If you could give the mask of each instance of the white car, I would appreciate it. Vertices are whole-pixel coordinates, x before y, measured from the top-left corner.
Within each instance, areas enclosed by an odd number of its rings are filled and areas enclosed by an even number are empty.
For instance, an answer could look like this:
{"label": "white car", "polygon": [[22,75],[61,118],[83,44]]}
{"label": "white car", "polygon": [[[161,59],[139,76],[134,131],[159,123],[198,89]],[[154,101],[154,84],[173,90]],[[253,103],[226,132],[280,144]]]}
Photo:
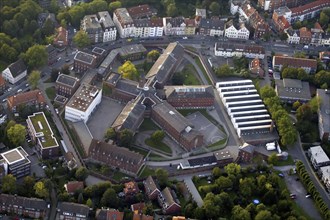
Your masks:
{"label": "white car", "polygon": [[20,89],[16,91],[18,92],[16,93],[20,93],[24,90]]}
{"label": "white car", "polygon": [[56,107],[55,110],[56,114],[59,114],[59,111]]}
{"label": "white car", "polygon": [[2,102],[6,102],[8,100],[6,98],[2,100]]}
{"label": "white car", "polygon": [[12,90],[12,87],[9,87],[8,90],[8,92]]}
{"label": "white car", "polygon": [[28,82],[27,84],[25,84],[26,87],[30,87],[29,86]]}

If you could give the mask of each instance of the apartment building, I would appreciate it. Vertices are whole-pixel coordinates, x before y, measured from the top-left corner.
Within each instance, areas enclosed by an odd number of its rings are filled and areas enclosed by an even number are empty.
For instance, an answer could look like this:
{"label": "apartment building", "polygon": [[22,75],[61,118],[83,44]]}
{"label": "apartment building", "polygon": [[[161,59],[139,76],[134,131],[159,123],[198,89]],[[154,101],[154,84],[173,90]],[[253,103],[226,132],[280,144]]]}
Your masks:
{"label": "apartment building", "polygon": [[17,178],[21,178],[30,175],[31,166],[31,162],[28,158],[28,155],[25,150],[21,147],[18,147],[5,152],[4,152],[0,154],[2,159],[0,163],[4,165],[3,167],[4,167],[5,174],[11,174]]}
{"label": "apartment building", "polygon": [[80,84],[79,81],[79,79],[65,74],[59,74],[55,83],[56,94],[69,98],[73,95],[78,88]]}
{"label": "apartment building", "polygon": [[135,35],[135,27],[134,22],[132,18],[126,8],[119,8],[115,10],[113,14],[113,20],[117,28],[119,35],[121,38],[125,38],[134,37]]}
{"label": "apartment building", "polygon": [[283,56],[273,56],[273,69],[276,69],[281,70],[284,66],[296,68],[301,68],[303,69],[309,74],[315,73],[317,68],[317,61],[314,59],[299,58]]}

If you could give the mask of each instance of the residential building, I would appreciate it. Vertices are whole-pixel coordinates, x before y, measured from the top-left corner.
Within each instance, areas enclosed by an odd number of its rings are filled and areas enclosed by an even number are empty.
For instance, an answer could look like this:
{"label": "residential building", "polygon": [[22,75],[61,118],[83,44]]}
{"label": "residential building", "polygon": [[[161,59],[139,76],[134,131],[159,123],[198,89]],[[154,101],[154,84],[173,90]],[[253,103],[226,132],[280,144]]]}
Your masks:
{"label": "residential building", "polygon": [[280,7],[286,6],[290,8],[295,7],[296,7],[299,5],[301,5],[307,2],[306,0],[258,0],[258,4],[263,10],[268,11],[274,11],[274,10],[279,8]]}
{"label": "residential building", "polygon": [[103,31],[103,37],[102,42],[107,42],[116,40],[117,35],[117,31],[116,26],[110,15],[108,11],[102,11],[97,13],[97,16],[100,23],[101,27]]}
{"label": "residential building", "polygon": [[88,157],[89,160],[95,162],[108,165],[113,169],[118,169],[122,172],[132,176],[137,176],[137,174],[140,170],[144,163],[143,155],[134,152],[124,147],[119,147],[115,145],[103,142],[93,139],[89,148]]}
{"label": "residential building", "polygon": [[133,45],[122,46],[119,52],[119,57],[122,62],[129,61],[133,61],[143,59],[147,54],[147,49],[141,44],[131,44]]}
{"label": "residential building", "polygon": [[203,146],[204,142],[203,141],[203,135],[198,131],[194,128],[190,121],[180,114],[175,108],[171,106],[168,102],[165,101],[163,102],[152,106],[152,112],[151,116],[152,120],[166,132],[175,141],[186,150],[190,151],[196,148]]}
{"label": "residential building", "polygon": [[183,109],[187,108],[189,109],[204,108],[208,108],[213,106],[214,104],[214,95],[212,86],[165,86],[164,89],[165,94],[167,102],[175,108]]}
{"label": "residential building", "polygon": [[267,34],[269,34],[270,29],[268,24],[267,23],[259,22],[258,22],[255,27],[254,34],[254,39],[260,39],[266,35]]}
{"label": "residential building", "polygon": [[319,15],[319,12],[322,10],[330,7],[330,3],[329,0],[316,0],[318,1],[313,1],[311,2],[297,7],[291,8],[292,14],[291,18],[292,18],[291,22],[294,23],[294,22],[307,20],[313,18],[317,15]]}
{"label": "residential building", "polygon": [[324,33],[322,35],[321,45],[326,46],[330,46],[330,33],[328,32]]}
{"label": "residential building", "polygon": [[2,77],[7,81],[12,84],[14,84],[16,83],[27,76],[27,68],[22,59],[19,59],[19,60],[9,65],[6,69],[2,71]]}
{"label": "residential building", "polygon": [[101,209],[97,209],[96,212],[95,219],[98,220],[123,220],[124,216],[124,212],[121,212],[117,210],[113,209],[107,209],[103,208]]}
{"label": "residential building", "polygon": [[28,155],[22,147],[18,147],[5,152],[4,152],[0,154],[3,161],[2,162],[6,174],[11,174],[17,178],[21,178],[30,175],[31,166],[31,162],[28,158]]}
{"label": "residential building", "polygon": [[299,33],[300,39],[299,43],[301,44],[305,44],[307,45],[311,43],[312,35],[311,31],[309,30],[307,29],[309,28],[303,27],[299,29]]}
{"label": "residential building", "polygon": [[76,203],[64,202],[59,202],[57,206],[57,211],[60,219],[63,220],[86,220],[90,219],[89,216],[89,212],[90,208],[86,205]]}
{"label": "residential building", "polygon": [[246,28],[244,24],[241,24],[239,28],[236,28],[234,25],[232,20],[228,22],[227,22],[225,26],[225,37],[235,39],[241,39],[245,40],[249,39],[250,31]]}
{"label": "residential building", "polygon": [[249,2],[246,2],[244,3],[239,7],[238,12],[244,19],[244,20],[248,22],[250,17],[251,16],[255,13],[257,12],[255,8],[252,6],[251,6]]}
{"label": "residential building", "polygon": [[147,81],[146,86],[150,86],[158,88],[162,88],[172,76],[178,66],[181,62],[183,58],[184,50],[183,46],[179,43],[177,42],[173,42],[175,43],[170,43],[164,51],[156,61],[145,77]]}
{"label": "residential building", "polygon": [[73,169],[77,168],[78,165],[76,160],[72,152],[70,150],[68,153],[67,151],[64,155],[65,161],[64,163],[69,170],[73,170]]}
{"label": "residential building", "polygon": [[13,96],[8,97],[7,100],[7,106],[9,110],[13,112],[17,112],[18,109],[17,108],[22,105],[28,106],[32,106],[36,108],[36,110],[41,110],[45,108],[46,102],[44,97],[41,91],[39,90],[34,90],[26,92],[17,94]]}
{"label": "residential building", "polygon": [[330,191],[330,166],[324,166],[319,168],[319,172],[321,175],[321,179],[327,190],[328,191]]}
{"label": "residential building", "polygon": [[199,34],[210,36],[217,36],[221,37],[224,35],[225,27],[225,23],[224,21],[219,19],[220,18],[212,18],[210,19],[201,19],[199,26]]}
{"label": "residential building", "polygon": [[139,127],[142,123],[144,119],[144,115],[146,107],[146,106],[140,103],[140,99],[132,99],[132,100],[128,102],[111,126],[113,128],[118,132],[124,129],[129,129],[134,133]]}
{"label": "residential building", "polygon": [[178,200],[176,195],[175,192],[168,187],[166,187],[158,196],[158,202],[159,204],[162,208],[162,212],[167,215],[179,213],[181,210],[181,208],[179,200]]}
{"label": "residential building", "polygon": [[330,93],[327,89],[317,89],[316,94],[316,95],[321,101],[319,102],[318,117],[318,123],[320,139],[326,142],[330,140]]}
{"label": "residential building", "polygon": [[303,69],[309,74],[315,73],[317,68],[317,61],[314,59],[298,58],[283,56],[275,56],[277,55],[273,56],[273,60],[272,65],[273,63],[273,69],[281,70],[284,66],[285,67],[302,68]]}
{"label": "residential building", "polygon": [[55,85],[56,93],[59,95],[69,98],[75,93],[79,86],[80,85],[79,80],[78,78],[73,77],[69,75],[63,74],[59,74],[56,81]]}
{"label": "residential building", "polygon": [[293,103],[297,101],[301,102],[299,103],[304,103],[308,102],[311,98],[311,94],[308,82],[302,81],[297,79],[293,79],[285,78],[283,80],[279,79],[275,79],[275,89],[276,93],[282,102],[289,103]]}
{"label": "residential building", "polygon": [[157,11],[149,6],[148,4],[144,4],[142,5],[135,6],[128,8],[127,9],[127,10],[132,19],[136,19],[151,18],[153,16],[157,15]]}
{"label": "residential building", "polygon": [[282,33],[289,29],[291,26],[287,19],[283,16],[275,17],[275,19],[273,16],[273,21],[274,25],[278,32]]}
{"label": "residential building", "polygon": [[84,189],[84,182],[82,181],[71,181],[69,182],[65,184],[64,183],[64,187],[68,194],[71,195],[75,194],[78,191],[80,191]]}
{"label": "residential building", "polygon": [[49,124],[48,121],[43,112],[37,112],[32,115],[28,116],[27,123],[27,127],[30,135],[33,141],[37,144],[36,146],[37,154],[39,158],[46,159],[53,158],[59,156],[60,152],[60,150],[59,145]]}
{"label": "residential building", "polygon": [[124,183],[124,188],[123,190],[126,198],[131,197],[135,195],[140,192],[140,190],[137,183],[135,181],[132,181]]}
{"label": "residential building", "polygon": [[260,77],[264,77],[265,76],[265,72],[261,66],[261,62],[260,59],[256,58],[254,58],[250,63],[249,68],[251,73]]}
{"label": "residential building", "polygon": [[161,18],[151,18],[150,20],[149,37],[159,37],[163,36],[164,32],[163,19]]}
{"label": "residential building", "polygon": [[0,75],[0,94],[3,94],[6,90],[6,82],[4,78],[3,79],[2,75]]}
{"label": "residential building", "polygon": [[55,47],[52,45],[50,44],[46,46],[46,50],[48,55],[48,65],[50,65],[56,62],[57,62],[57,51]]}
{"label": "residential building", "polygon": [[133,213],[133,220],[152,220],[154,219],[153,216],[151,216],[143,214],[143,211],[145,207],[145,203],[141,202],[140,203],[136,203],[131,205],[131,210]]}
{"label": "residential building", "polygon": [[320,52],[319,53],[319,58],[322,62],[326,62],[330,60],[330,51],[322,51]]}
{"label": "residential building", "polygon": [[310,147],[308,151],[309,157],[310,155],[310,160],[314,168],[314,169],[318,170],[321,167],[325,166],[330,165],[330,160],[326,153],[324,151],[321,146],[313,146],[315,147]]}
{"label": "residential building", "polygon": [[294,30],[290,29],[286,31],[287,37],[287,42],[290,44],[299,44],[300,42],[300,34],[299,30]]}
{"label": "residential building", "polygon": [[115,10],[113,14],[113,20],[117,28],[119,34],[121,38],[123,38],[134,37],[135,33],[135,29],[134,22],[132,18],[126,8],[119,8]]}
{"label": "residential building", "polygon": [[311,33],[312,33],[311,41],[310,44],[313,45],[317,46],[321,45],[322,41],[322,37],[323,33],[322,32],[314,31],[316,29],[312,29]]}
{"label": "residential building", "polygon": [[36,198],[31,198],[23,197],[15,195],[3,194],[4,193],[0,194],[0,213],[10,213],[16,215],[21,216],[25,218],[28,217],[34,219],[42,219],[46,217],[47,204],[44,200]]}
{"label": "residential building", "polygon": [[254,157],[255,148],[257,148],[253,145],[251,145],[247,143],[244,143],[243,145],[239,147],[239,151],[238,156],[240,162],[249,163],[251,163]]}
{"label": "residential building", "polygon": [[160,192],[159,188],[154,179],[152,176],[148,176],[143,182],[145,190],[145,192],[150,200],[154,200],[157,199],[157,198],[160,193]]}
{"label": "residential building", "polygon": [[292,13],[290,9],[286,6],[281,6],[283,7],[280,7],[274,10],[273,14],[272,16],[273,20],[277,20],[280,16],[283,16],[290,24],[291,22],[291,17]]}
{"label": "residential building", "polygon": [[164,29],[163,25],[162,18],[153,18],[149,19],[145,18],[146,19],[134,19],[135,33],[134,32],[135,37],[147,38],[152,37],[158,37],[163,36],[163,29]]}
{"label": "residential building", "polygon": [[169,17],[165,17],[163,18],[164,34],[168,36],[169,35],[185,35],[186,33],[186,25],[185,21],[183,17],[177,17],[173,18]]}
{"label": "residential building", "polygon": [[83,73],[88,70],[93,68],[96,67],[97,61],[97,57],[96,56],[85,52],[79,51],[75,54],[74,58],[74,62],[73,66],[75,71],[79,73]]}
{"label": "residential building", "polygon": [[195,35],[196,31],[196,26],[195,19],[185,18],[184,20],[186,25],[185,30],[185,35]]}
{"label": "residential building", "polygon": [[61,26],[62,27],[57,28],[56,31],[56,35],[55,35],[53,44],[57,47],[59,48],[63,48],[67,46],[68,44],[68,33],[67,29]]}
{"label": "residential building", "polygon": [[253,58],[264,59],[265,53],[265,49],[261,46],[255,45],[235,44],[221,42],[215,44],[215,56],[228,57],[232,57],[237,56],[235,57],[240,57],[244,56],[248,58]]}
{"label": "residential building", "polygon": [[94,86],[87,84],[82,84],[68,102],[65,107],[65,119],[73,122],[82,121],[86,123],[93,112],[98,105],[101,101],[102,95],[102,90]]}

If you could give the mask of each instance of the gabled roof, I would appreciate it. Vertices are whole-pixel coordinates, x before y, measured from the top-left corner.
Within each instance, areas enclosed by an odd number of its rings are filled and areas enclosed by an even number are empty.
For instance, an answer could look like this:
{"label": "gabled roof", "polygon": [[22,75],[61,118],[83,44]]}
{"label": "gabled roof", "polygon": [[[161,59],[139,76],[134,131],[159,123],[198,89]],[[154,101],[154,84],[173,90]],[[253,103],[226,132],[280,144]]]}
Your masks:
{"label": "gabled roof", "polygon": [[303,27],[299,29],[300,35],[300,37],[305,38],[311,38],[312,36],[311,30],[310,32],[308,29],[309,28]]}
{"label": "gabled roof", "polygon": [[129,14],[133,19],[140,18],[153,15],[154,14],[156,14],[156,11],[153,9],[147,4],[143,4],[143,5],[134,6],[134,7],[127,8],[127,10]]}
{"label": "gabled roof", "polygon": [[124,191],[125,195],[130,194],[134,194],[139,192],[139,188],[137,183],[133,181],[128,182],[124,183]]}
{"label": "gabled roof", "polygon": [[117,210],[113,209],[105,209],[101,208],[103,209],[97,209],[96,214],[96,220],[123,220],[124,214],[124,212],[121,212]]}
{"label": "gabled roof", "polygon": [[23,60],[21,59],[20,59],[15,62],[9,65],[8,67],[10,71],[12,76],[15,77],[16,77],[22,73],[27,70],[27,68]]}
{"label": "gabled roof", "polygon": [[200,28],[212,29],[219,30],[224,30],[225,26],[225,22],[223,20],[217,19],[201,19],[200,26],[199,24]]}
{"label": "gabled roof", "polygon": [[57,78],[56,83],[59,83],[67,86],[72,88],[75,87],[76,83],[80,82],[78,78],[75,78],[69,75],[63,74],[59,74]]}
{"label": "gabled roof", "polygon": [[182,85],[184,86],[166,86],[164,87],[165,93],[167,99],[175,98],[193,98],[191,99],[198,98],[213,98],[214,96],[212,86],[206,85],[198,85],[188,86]]}
{"label": "gabled roof", "polygon": [[23,208],[24,209],[32,210],[46,211],[47,205],[45,201],[41,199],[34,198],[30,198],[13,195],[4,194],[0,194],[0,204],[7,207],[10,206],[18,206]]}
{"label": "gabled roof", "polygon": [[146,180],[143,182],[145,189],[146,187],[147,194],[150,194],[156,191],[157,191],[161,192],[160,191],[154,180],[152,176],[148,176]]}
{"label": "gabled roof", "polygon": [[89,210],[90,210],[88,206],[86,205],[76,203],[66,202],[59,202],[57,206],[57,210],[58,209],[60,214],[69,215],[73,214],[75,216],[80,215],[85,216],[86,219],[88,219]]}
{"label": "gabled roof", "polygon": [[41,91],[39,90],[32,90],[34,91],[30,91],[22,93],[17,94],[13,96],[8,97],[8,105],[11,109],[12,108],[19,105],[24,104],[31,102],[41,103],[45,103],[45,99]]}
{"label": "gabled roof", "polygon": [[72,194],[76,192],[77,190],[81,190],[84,189],[84,183],[81,181],[72,181],[68,182],[68,183],[64,185],[64,187],[68,193],[68,194]]}
{"label": "gabled roof", "polygon": [[163,199],[163,203],[165,203],[167,207],[168,208],[172,206],[172,205],[176,205],[180,207],[180,203],[178,199],[176,197],[175,193],[168,187],[166,187],[161,193],[162,196],[164,200]]}
{"label": "gabled roof", "polygon": [[243,145],[239,147],[239,150],[252,154],[254,153],[256,147],[253,145],[246,143],[243,144]]}
{"label": "gabled roof", "polygon": [[124,147],[120,147],[110,144],[93,139],[89,148],[89,156],[93,159],[100,162],[105,163],[111,166],[117,167],[119,168],[136,174],[139,170],[143,164],[143,155],[134,152]]}
{"label": "gabled roof", "polygon": [[316,1],[310,2],[310,3],[293,8],[291,8],[292,14],[292,16],[303,15],[301,14],[306,14],[313,11],[328,7],[330,6],[330,1],[328,0],[318,0]]}
{"label": "gabled roof", "polygon": [[307,67],[315,69],[317,68],[317,61],[314,59],[299,58],[283,56],[275,56],[273,57],[274,63],[274,65],[287,65],[293,67],[299,68],[303,67]]}

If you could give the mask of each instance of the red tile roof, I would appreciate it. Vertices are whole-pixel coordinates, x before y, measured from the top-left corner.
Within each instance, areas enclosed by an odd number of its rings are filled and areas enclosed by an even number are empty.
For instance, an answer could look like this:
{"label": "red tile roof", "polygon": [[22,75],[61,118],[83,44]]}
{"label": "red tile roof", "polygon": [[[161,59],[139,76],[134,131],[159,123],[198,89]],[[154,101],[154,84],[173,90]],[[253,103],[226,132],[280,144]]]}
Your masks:
{"label": "red tile roof", "polygon": [[291,8],[292,16],[295,16],[305,14],[311,12],[311,11],[320,10],[323,8],[328,7],[330,6],[330,1],[328,0],[317,0],[319,1],[314,1],[310,3],[300,6],[293,8]]}
{"label": "red tile roof", "polygon": [[148,216],[141,213],[142,214],[136,213],[134,213],[133,216],[133,220],[153,220],[153,216]]}
{"label": "red tile roof", "polygon": [[37,102],[38,104],[45,103],[45,99],[43,95],[40,90],[35,90],[31,91],[14,95],[15,96],[8,97],[8,106],[11,110],[14,106],[15,107],[22,104],[26,104],[32,102]]}
{"label": "red tile roof", "polygon": [[131,181],[124,184],[125,188],[124,186],[124,191],[125,195],[131,194],[135,194],[139,192],[139,190],[138,186],[136,182]]}
{"label": "red tile roof", "polygon": [[65,188],[68,193],[68,194],[72,194],[76,192],[75,191],[79,190],[84,189],[84,183],[81,181],[71,181],[64,185]]}
{"label": "red tile roof", "polygon": [[317,61],[314,59],[296,58],[292,57],[280,56],[274,56],[274,65],[286,65],[298,68],[304,67],[308,67],[316,69],[317,67]]}
{"label": "red tile roof", "polygon": [[1,74],[0,75],[0,87],[4,86],[6,82],[5,81]]}
{"label": "red tile roof", "polygon": [[312,33],[305,27],[303,27],[299,29],[300,33],[300,37],[309,38],[313,37],[312,36]]}
{"label": "red tile roof", "polygon": [[57,30],[57,34],[54,39],[54,43],[60,46],[67,46],[68,44],[68,33],[66,29],[62,27],[59,27]]}

